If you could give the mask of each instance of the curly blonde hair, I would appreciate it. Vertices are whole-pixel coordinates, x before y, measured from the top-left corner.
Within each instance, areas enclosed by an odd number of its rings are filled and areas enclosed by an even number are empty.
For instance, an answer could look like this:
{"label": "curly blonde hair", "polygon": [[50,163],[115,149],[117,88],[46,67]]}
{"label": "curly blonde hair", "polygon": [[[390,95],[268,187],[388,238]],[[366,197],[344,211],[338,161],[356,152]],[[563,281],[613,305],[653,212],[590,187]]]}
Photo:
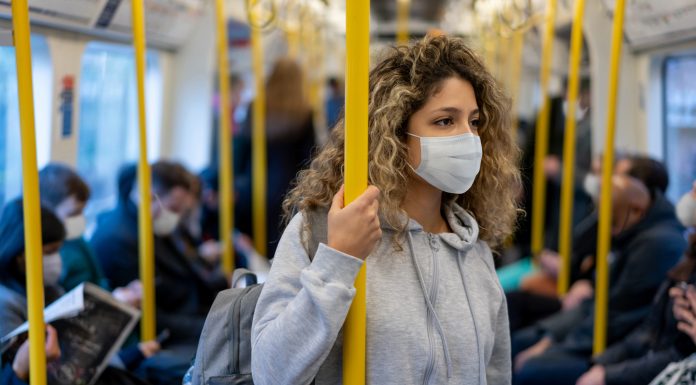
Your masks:
{"label": "curly blonde hair", "polygon": [[[458,77],[468,81],[473,86],[480,112],[480,126],[478,131],[482,142],[483,154],[480,171],[473,185],[466,193],[460,195],[444,194],[443,205],[454,201],[472,214],[480,226],[480,237],[494,247],[500,244],[513,230],[516,222],[518,209],[516,198],[521,183],[518,165],[519,151],[511,136],[510,102],[480,59],[460,38],[439,36],[427,37],[408,46],[393,47],[383,59],[369,74],[369,144],[368,175],[369,183],[381,189],[380,208],[382,219],[402,234],[407,226],[403,219],[404,212],[401,208],[409,182],[408,149],[406,145],[406,134],[409,118],[424,105],[429,97],[438,91],[443,81],[452,77]],[[344,119],[336,123],[329,141],[314,158],[309,168],[300,172],[295,185],[283,204],[287,219],[295,212],[330,208],[333,196],[344,180]]]}

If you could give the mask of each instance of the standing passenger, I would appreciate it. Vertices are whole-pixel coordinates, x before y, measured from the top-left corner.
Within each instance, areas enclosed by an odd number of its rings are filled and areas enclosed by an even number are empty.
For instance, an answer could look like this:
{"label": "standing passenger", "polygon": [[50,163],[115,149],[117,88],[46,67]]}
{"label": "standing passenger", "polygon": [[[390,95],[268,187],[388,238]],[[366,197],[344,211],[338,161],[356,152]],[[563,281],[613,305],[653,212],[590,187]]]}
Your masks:
{"label": "standing passenger", "polygon": [[[293,60],[285,58],[278,61],[266,83],[266,112],[267,184],[266,203],[267,239],[267,256],[272,256],[278,243],[282,219],[282,203],[298,172],[308,164],[315,143],[315,136],[311,107],[303,91],[303,74],[300,65]],[[252,197],[252,121],[253,115],[250,108],[247,118],[234,142],[234,150],[235,184],[238,194],[235,204],[236,225],[242,233],[249,234],[253,237],[252,200],[258,197]]]}
{"label": "standing passenger", "polygon": [[[344,140],[343,121],[333,132],[330,142],[299,177],[297,187],[291,191],[285,203],[286,213],[298,212],[289,223],[278,246],[271,272],[257,304],[252,333],[252,367],[255,384],[307,384],[315,378],[317,384],[341,384],[341,329],[355,294],[354,281],[361,266],[367,264],[367,382],[371,384],[509,384],[511,380],[510,343],[505,298],[496,276],[490,247],[498,246],[512,230],[516,217],[515,193],[519,182],[516,148],[510,136],[509,102],[479,58],[460,38],[429,37],[409,47],[394,48],[370,73],[369,123],[369,188],[352,203],[345,205],[343,196]],[[320,243],[315,253],[306,251],[307,234],[325,225],[325,229],[310,234]]]}

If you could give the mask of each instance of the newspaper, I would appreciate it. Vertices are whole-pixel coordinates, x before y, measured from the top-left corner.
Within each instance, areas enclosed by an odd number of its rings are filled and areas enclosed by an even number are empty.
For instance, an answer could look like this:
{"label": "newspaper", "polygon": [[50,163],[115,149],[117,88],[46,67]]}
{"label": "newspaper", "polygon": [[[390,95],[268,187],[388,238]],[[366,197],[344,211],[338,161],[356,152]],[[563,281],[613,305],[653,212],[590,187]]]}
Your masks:
{"label": "newspaper", "polygon": [[[113,356],[120,348],[138,321],[139,313],[136,309],[117,301],[106,291],[90,283],[83,283],[54,302],[44,310],[44,320],[56,329],[62,356],[57,360],[48,364],[48,383],[52,385],[91,385],[95,383]],[[0,347],[3,357],[11,357],[26,339],[29,326],[28,321],[0,339]]]}

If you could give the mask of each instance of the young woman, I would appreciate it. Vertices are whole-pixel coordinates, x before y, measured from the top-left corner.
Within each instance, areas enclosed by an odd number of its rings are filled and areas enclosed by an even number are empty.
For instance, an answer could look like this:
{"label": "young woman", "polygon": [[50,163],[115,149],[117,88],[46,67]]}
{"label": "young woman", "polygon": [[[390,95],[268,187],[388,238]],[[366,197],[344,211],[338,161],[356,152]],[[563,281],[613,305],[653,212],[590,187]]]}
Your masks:
{"label": "young woman", "polygon": [[[505,299],[496,276],[490,246],[497,246],[512,230],[516,217],[515,197],[519,187],[518,151],[510,136],[509,102],[479,58],[460,38],[429,37],[410,46],[393,49],[370,73],[369,128],[369,187],[356,201],[344,206],[343,189],[344,130],[342,120],[333,131],[331,140],[302,174],[285,202],[286,212],[299,211],[289,223],[278,246],[271,272],[257,304],[252,334],[252,368],[255,384],[341,384],[342,327],[355,293],[354,280],[361,266],[367,263],[367,382],[371,384],[510,384],[510,343]],[[321,227],[316,222],[325,222],[328,235],[311,256],[307,249],[307,231]]]}

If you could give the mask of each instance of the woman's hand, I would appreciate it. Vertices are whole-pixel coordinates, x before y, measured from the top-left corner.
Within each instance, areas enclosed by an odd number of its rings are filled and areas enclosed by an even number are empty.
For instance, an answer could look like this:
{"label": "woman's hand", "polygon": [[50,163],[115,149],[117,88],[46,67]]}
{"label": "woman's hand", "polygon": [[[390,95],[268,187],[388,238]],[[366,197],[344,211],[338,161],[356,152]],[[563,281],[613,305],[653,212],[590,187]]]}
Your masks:
{"label": "woman's hand", "polygon": [[[30,367],[29,344],[29,339],[21,345],[14,358],[12,366],[13,370],[18,378],[24,381],[28,381]],[[46,325],[47,331],[45,349],[47,362],[51,362],[60,358],[61,354],[60,347],[58,342],[57,331],[50,325]]]}
{"label": "woman's hand", "polygon": [[678,321],[677,328],[681,331],[686,334],[696,343],[696,291],[692,285],[689,285],[686,289],[675,287],[671,288],[669,293],[673,300],[673,312],[675,317]]}
{"label": "woman's hand", "polygon": [[328,216],[328,246],[336,250],[363,260],[373,251],[382,236],[378,214],[380,190],[374,186],[369,186],[364,193],[351,203],[344,207],[344,186],[339,190],[335,195]]}

